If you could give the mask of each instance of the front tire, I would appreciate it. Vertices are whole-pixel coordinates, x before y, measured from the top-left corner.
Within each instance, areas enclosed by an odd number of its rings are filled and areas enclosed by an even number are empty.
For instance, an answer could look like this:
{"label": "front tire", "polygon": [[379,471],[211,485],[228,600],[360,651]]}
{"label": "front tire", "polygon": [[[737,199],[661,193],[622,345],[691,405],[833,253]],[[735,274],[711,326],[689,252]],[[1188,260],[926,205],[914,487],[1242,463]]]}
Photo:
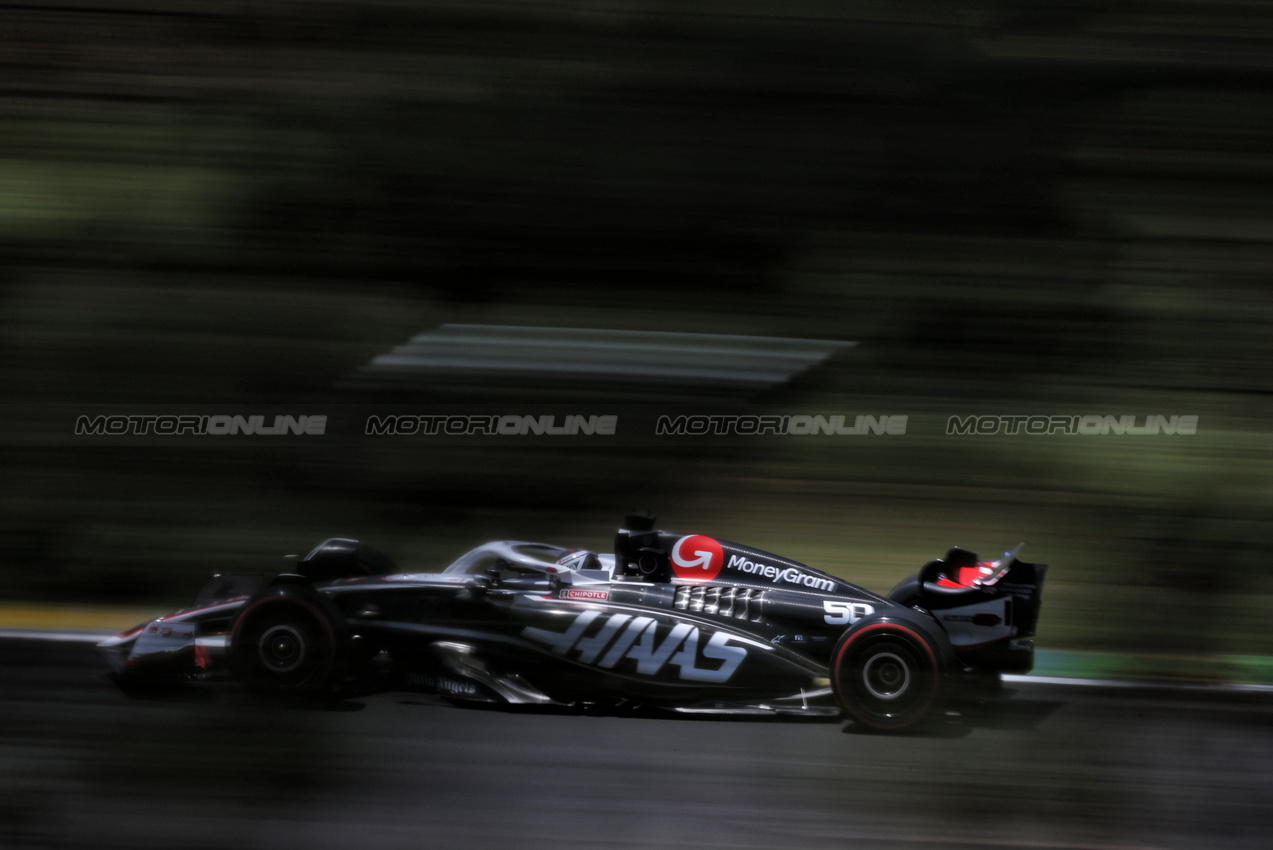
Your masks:
{"label": "front tire", "polygon": [[259,694],[318,696],[333,693],[343,677],[347,640],[340,617],[316,593],[299,591],[293,588],[274,588],[247,603],[232,628],[229,657],[231,672],[250,690]]}
{"label": "front tire", "polygon": [[895,731],[914,726],[929,716],[941,704],[945,689],[942,655],[932,639],[919,629],[907,623],[886,621],[863,624],[842,636],[833,651],[831,674],[833,689],[844,711],[855,721],[870,728],[883,731]]}

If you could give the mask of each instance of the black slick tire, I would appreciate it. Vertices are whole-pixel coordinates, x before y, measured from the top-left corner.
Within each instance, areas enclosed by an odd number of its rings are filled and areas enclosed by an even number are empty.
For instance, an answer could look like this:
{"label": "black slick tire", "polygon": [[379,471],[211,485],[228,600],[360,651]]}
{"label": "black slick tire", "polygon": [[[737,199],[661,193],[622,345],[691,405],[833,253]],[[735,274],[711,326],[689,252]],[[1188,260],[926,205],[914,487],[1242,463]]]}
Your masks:
{"label": "black slick tire", "polygon": [[307,588],[283,586],[271,588],[247,602],[232,627],[229,654],[230,671],[248,690],[260,695],[319,697],[333,694],[340,684],[345,673],[348,638],[342,618],[320,595]]}
{"label": "black slick tire", "polygon": [[944,654],[941,647],[923,630],[909,623],[891,620],[860,623],[841,637],[833,650],[831,668],[832,687],[844,711],[855,722],[876,731],[897,731],[913,727],[932,716],[944,701],[946,689]]}

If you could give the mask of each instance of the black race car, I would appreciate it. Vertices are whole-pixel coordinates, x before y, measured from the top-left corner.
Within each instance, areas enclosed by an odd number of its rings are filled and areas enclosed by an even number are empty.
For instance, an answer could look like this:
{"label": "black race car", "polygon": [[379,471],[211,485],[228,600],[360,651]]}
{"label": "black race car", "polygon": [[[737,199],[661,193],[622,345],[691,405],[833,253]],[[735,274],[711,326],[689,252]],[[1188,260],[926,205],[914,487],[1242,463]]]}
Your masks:
{"label": "black race car", "polygon": [[613,555],[530,542],[494,541],[469,551],[440,573],[404,572],[385,556],[354,540],[328,539],[299,561],[296,571],[265,582],[258,576],[213,576],[192,607],[146,623],[99,644],[122,683],[206,674],[225,667],[249,689],[266,693],[327,696],[375,681],[383,687],[427,690],[457,701],[589,707],[641,706],[696,712],[847,716],[880,731],[907,728],[930,716],[963,683],[996,683],[1001,673],[1030,671],[1045,565],[1021,562],[1014,551],[989,563],[955,547],[882,596],[805,565],[760,550],[703,535],[655,531],[653,516],[635,513],[616,534]]}

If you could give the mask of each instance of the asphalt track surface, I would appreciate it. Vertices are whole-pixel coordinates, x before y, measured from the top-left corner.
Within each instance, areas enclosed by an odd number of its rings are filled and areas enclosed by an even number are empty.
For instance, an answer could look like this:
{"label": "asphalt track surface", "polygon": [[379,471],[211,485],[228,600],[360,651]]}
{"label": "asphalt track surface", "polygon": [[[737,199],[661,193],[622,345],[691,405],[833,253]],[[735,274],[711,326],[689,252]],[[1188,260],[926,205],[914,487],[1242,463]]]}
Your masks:
{"label": "asphalt track surface", "polygon": [[863,733],[846,723],[588,716],[459,708],[407,693],[386,693],[314,710],[260,705],[229,683],[206,682],[172,693],[128,697],[109,681],[90,644],[0,639],[0,848],[655,848],[1267,848],[1273,845],[1273,694],[1012,682],[1003,698],[951,716],[921,734],[887,736]]}

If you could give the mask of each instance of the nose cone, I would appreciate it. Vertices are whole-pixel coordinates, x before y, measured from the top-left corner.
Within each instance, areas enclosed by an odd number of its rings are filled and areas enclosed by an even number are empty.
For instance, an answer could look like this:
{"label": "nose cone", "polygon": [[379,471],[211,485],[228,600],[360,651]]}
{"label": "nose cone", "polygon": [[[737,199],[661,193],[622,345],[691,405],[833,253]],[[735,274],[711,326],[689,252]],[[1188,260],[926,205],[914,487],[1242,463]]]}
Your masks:
{"label": "nose cone", "polygon": [[138,639],[148,624],[144,623],[106,639],[97,644],[97,648],[114,672],[121,673],[125,671],[128,659]]}
{"label": "nose cone", "polygon": [[127,661],[135,641],[135,637],[126,640],[117,636],[105,640],[97,644],[97,648],[114,673],[122,673],[126,668]]}

